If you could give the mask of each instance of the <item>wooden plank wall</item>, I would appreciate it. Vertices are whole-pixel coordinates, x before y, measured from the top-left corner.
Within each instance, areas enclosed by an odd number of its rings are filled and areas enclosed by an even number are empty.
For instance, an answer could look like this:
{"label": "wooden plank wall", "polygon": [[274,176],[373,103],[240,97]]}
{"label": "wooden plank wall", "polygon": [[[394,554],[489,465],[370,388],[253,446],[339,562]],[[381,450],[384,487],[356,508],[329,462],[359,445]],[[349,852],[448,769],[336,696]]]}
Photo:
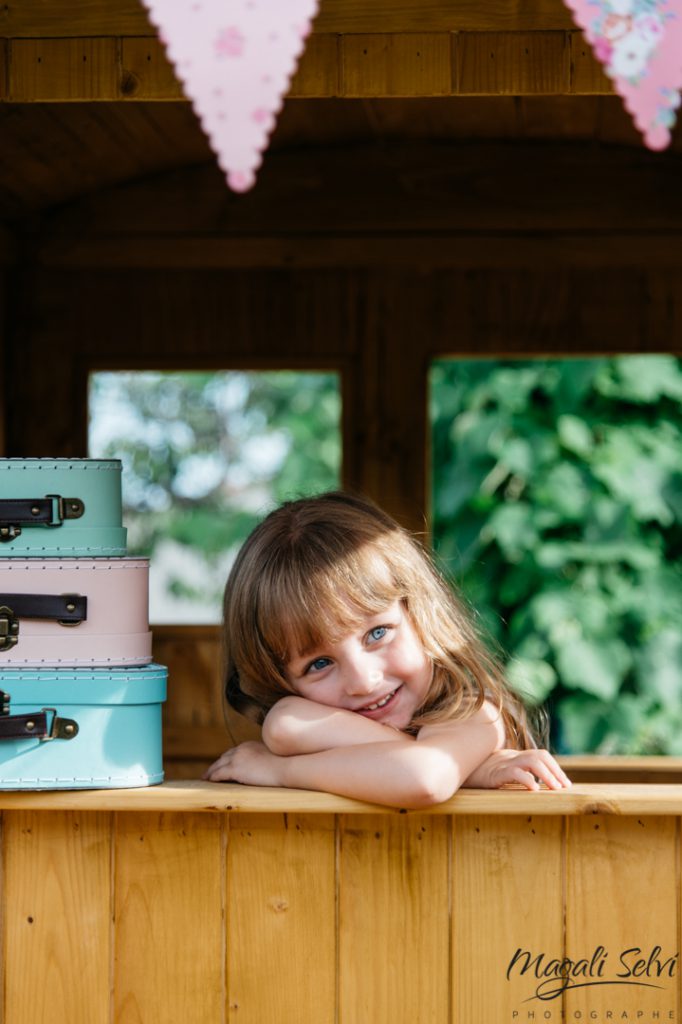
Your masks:
{"label": "wooden plank wall", "polygon": [[[678,938],[680,923],[679,818],[594,815],[572,817],[388,814],[373,815],[5,811],[2,833],[2,1024],[148,1024],[152,1022],[274,1024],[358,1024],[359,1020],[400,1024],[483,1024],[548,1020],[679,1020],[680,1007]],[[577,967],[562,983],[557,964],[566,957]],[[538,972],[522,965],[539,957]]]}
{"label": "wooden plank wall", "polygon": [[[439,355],[566,354],[679,350],[682,333],[682,225],[678,157],[573,144],[486,143],[456,144],[419,142],[271,153],[254,193],[232,197],[213,165],[189,168],[94,195],[45,214],[22,244],[7,338],[7,454],[82,456],[86,451],[86,383],[89,370],[107,368],[333,368],[343,376],[343,484],[367,492],[412,529],[425,532],[428,509],[427,379],[430,361]],[[164,716],[168,777],[195,776],[230,743],[221,710],[218,630],[179,628],[156,630],[155,657],[170,668],[171,687]],[[241,723],[231,723],[235,740],[250,734]],[[625,206],[614,180],[631,200]]]}

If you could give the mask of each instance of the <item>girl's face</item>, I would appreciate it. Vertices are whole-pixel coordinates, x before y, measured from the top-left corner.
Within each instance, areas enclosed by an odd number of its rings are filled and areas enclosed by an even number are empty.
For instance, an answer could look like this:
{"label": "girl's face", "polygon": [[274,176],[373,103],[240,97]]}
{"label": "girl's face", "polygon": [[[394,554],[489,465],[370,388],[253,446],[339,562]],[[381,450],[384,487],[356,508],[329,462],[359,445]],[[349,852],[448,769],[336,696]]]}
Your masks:
{"label": "girl's face", "polygon": [[398,729],[406,729],[425,699],[431,682],[433,665],[423,649],[402,602],[396,601],[381,613],[369,616],[338,642],[324,644],[309,651],[293,655],[286,668],[289,681],[299,695],[325,705],[352,711]]}

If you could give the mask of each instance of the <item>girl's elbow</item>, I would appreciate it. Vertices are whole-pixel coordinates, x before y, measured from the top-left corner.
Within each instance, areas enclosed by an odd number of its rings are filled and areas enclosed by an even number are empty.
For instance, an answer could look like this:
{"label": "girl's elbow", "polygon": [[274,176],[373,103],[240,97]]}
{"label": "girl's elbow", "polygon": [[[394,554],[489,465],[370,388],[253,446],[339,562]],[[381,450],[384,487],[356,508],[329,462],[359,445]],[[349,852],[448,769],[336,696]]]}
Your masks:
{"label": "girl's elbow", "polygon": [[456,766],[449,757],[439,751],[429,751],[429,757],[421,758],[414,779],[414,791],[410,799],[410,804],[413,809],[427,808],[442,803],[451,798],[460,786],[461,782]]}
{"label": "girl's elbow", "polygon": [[287,703],[290,698],[283,698],[268,712],[262,726],[262,741],[271,753],[281,756],[286,756],[296,752],[296,739],[298,735],[298,730]]}

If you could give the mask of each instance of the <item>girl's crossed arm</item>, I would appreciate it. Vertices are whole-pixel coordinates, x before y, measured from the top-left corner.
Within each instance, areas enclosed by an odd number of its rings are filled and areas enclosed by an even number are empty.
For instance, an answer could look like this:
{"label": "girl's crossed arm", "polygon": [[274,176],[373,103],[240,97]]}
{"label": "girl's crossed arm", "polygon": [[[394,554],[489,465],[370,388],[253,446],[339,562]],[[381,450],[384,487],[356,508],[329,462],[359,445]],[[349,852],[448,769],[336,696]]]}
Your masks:
{"label": "girl's crossed arm", "polygon": [[[337,747],[379,742],[393,742],[411,737],[394,728],[346,710],[333,708],[299,696],[289,696],[278,701],[267,715],[263,727],[263,742],[272,753],[287,756],[314,752]],[[551,754],[542,749],[515,750],[503,748],[503,739],[499,738],[498,746],[466,779],[462,785],[468,788],[497,788],[509,784],[520,784],[531,790],[538,790],[541,782],[551,789],[563,788],[570,785],[570,781]],[[420,729],[418,738],[422,741],[437,734],[434,726]]]}
{"label": "girl's crossed arm", "polygon": [[[312,752],[283,756],[273,753],[264,743],[248,742],[226,751],[208,770],[204,777],[210,781],[235,781],[254,785],[312,789],[393,806],[418,808],[430,806],[448,799],[489,758],[504,754],[500,761],[511,764],[509,777],[499,770],[493,785],[525,780],[517,774],[520,769],[530,778],[536,774],[552,788],[560,788],[568,782],[552,757],[544,751],[500,751],[504,736],[497,709],[486,703],[469,719],[421,728],[417,741],[402,733],[390,730],[395,738],[389,744],[383,734],[369,742],[351,742],[352,724],[359,728],[381,725],[365,718],[355,723],[331,718],[332,727],[345,733],[347,744]],[[523,761],[525,768],[519,769],[517,758]],[[527,788],[537,788],[535,782]]]}
{"label": "girl's crossed arm", "polygon": [[317,752],[337,747],[379,742],[393,742],[400,738],[411,738],[393,727],[382,724],[351,711],[322,704],[308,698],[292,695],[281,698],[269,711],[263,723],[262,734],[263,743],[272,753],[284,756]]}

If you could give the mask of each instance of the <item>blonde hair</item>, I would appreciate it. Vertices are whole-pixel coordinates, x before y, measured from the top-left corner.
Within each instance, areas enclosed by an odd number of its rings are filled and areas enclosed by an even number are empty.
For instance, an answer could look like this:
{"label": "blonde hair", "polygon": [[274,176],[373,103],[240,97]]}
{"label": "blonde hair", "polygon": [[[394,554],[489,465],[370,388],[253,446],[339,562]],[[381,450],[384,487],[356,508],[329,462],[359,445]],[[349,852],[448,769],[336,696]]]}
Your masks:
{"label": "blonde hair", "polygon": [[521,700],[508,689],[498,663],[485,648],[463,606],[419,542],[369,500],[346,493],[334,492],[286,503],[262,520],[240,550],[227,582],[224,601],[225,693],[231,706],[259,723],[279,698],[294,692],[285,671],[293,655],[339,640],[368,616],[378,613],[397,600],[401,601],[434,668],[430,688],[409,729],[413,732],[423,725],[464,718],[473,713],[486,699],[498,705],[509,745],[523,750],[536,744]]}

